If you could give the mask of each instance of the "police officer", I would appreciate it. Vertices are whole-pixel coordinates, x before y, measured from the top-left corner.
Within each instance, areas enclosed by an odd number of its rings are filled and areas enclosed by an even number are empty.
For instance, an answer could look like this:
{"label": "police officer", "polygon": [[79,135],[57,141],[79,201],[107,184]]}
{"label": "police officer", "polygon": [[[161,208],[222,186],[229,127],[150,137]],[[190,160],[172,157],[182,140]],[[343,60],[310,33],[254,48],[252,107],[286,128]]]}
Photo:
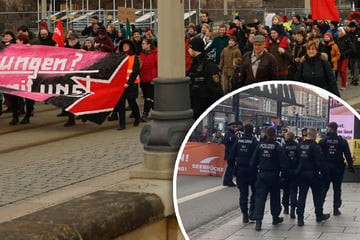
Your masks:
{"label": "police officer", "polygon": [[228,124],[228,128],[227,132],[226,132],[222,143],[225,145],[225,151],[224,160],[228,161],[227,162],[227,165],[224,176],[223,183],[224,186],[234,187],[236,186],[233,182],[233,177],[235,173],[235,162],[234,160],[230,158],[230,155],[232,147],[233,146],[237,139],[235,135],[235,132],[236,126],[235,122],[233,122]]}
{"label": "police officer", "polygon": [[353,163],[349,147],[347,141],[340,136],[337,135],[337,130],[338,126],[336,122],[329,122],[327,129],[327,133],[326,137],[319,142],[319,144],[322,150],[324,157],[327,174],[326,173],[327,178],[325,183],[323,195],[323,200],[325,200],[326,195],[329,188],[330,182],[332,182],[334,195],[333,198],[333,212],[334,216],[340,215],[341,213],[339,209],[342,203],[341,196],[341,186],[344,174],[345,165],[343,156],[345,156],[350,172],[354,173]]}
{"label": "police officer", "polygon": [[254,216],[256,223],[255,230],[260,232],[264,213],[266,199],[269,192],[270,194],[270,208],[273,219],[272,224],[276,225],[284,221],[279,215],[281,211],[280,194],[280,172],[285,173],[288,168],[288,163],[284,152],[279,143],[275,141],[276,135],[276,128],[270,127],[265,130],[266,139],[260,142],[255,151],[252,157],[250,166],[253,167],[257,166],[258,170],[257,178],[255,186],[256,188],[256,194]]}
{"label": "police officer", "polygon": [[[240,196],[239,200],[240,208],[243,214],[243,223],[249,222],[249,216],[252,221],[255,207],[255,187],[256,173],[256,168],[250,168],[250,161],[253,153],[258,145],[258,141],[256,139],[253,135],[253,124],[246,124],[244,127],[244,133],[235,143],[232,148],[230,158],[231,163],[236,161],[236,182],[240,192]],[[251,188],[250,209],[248,212],[248,206],[249,187]]]}
{"label": "police officer", "polygon": [[191,66],[187,74],[190,78],[190,95],[191,107],[194,113],[194,119],[197,119],[209,106],[223,95],[220,79],[218,66],[210,59],[208,57],[204,51],[204,42],[201,38],[197,37],[192,39],[189,43],[189,54],[192,58]]}
{"label": "police officer", "polygon": [[316,221],[320,222],[329,218],[331,214],[323,214],[322,188],[321,177],[321,173],[323,166],[323,159],[319,147],[315,141],[316,137],[316,130],[310,127],[307,131],[307,137],[304,141],[299,144],[298,149],[296,155],[299,163],[296,170],[296,174],[298,175],[299,189],[299,195],[297,207],[298,226],[304,226],[304,213],[307,195],[309,187],[311,188],[312,192],[314,205],[315,207]]}
{"label": "police officer", "polygon": [[286,157],[289,162],[289,169],[288,174],[283,184],[283,191],[282,204],[284,208],[284,214],[289,214],[289,197],[290,199],[290,207],[291,205],[290,214],[290,218],[295,218],[295,210],[297,203],[298,186],[295,177],[295,170],[298,165],[296,157],[296,153],[298,145],[298,142],[295,141],[295,135],[292,131],[285,132],[285,143],[284,148]]}

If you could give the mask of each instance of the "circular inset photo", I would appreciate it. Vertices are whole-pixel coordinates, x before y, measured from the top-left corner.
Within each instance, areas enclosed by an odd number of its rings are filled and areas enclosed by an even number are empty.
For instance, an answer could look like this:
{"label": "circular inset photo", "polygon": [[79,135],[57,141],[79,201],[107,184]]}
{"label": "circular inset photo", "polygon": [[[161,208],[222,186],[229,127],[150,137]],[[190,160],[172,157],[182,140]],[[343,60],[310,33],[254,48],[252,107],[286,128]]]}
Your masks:
{"label": "circular inset photo", "polygon": [[303,83],[284,81],[273,81],[246,86],[221,98],[202,114],[188,132],[178,154],[174,173],[173,192],[175,210],[182,232],[186,239],[230,239],[299,239],[299,236],[309,239],[356,239],[360,231],[356,222],[360,215],[358,210],[360,195],[360,115],[342,99],[320,88]]}

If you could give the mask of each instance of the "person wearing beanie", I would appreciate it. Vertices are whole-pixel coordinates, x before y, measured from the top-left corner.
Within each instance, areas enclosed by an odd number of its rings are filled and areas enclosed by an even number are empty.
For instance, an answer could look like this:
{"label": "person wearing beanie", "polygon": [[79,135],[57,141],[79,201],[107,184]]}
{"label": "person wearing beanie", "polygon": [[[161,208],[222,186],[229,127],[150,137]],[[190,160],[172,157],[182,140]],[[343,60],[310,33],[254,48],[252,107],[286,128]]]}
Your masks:
{"label": "person wearing beanie", "polygon": [[132,41],[134,42],[135,46],[135,53],[136,55],[140,55],[140,54],[142,50],[142,46],[141,31],[138,29],[134,29],[132,32]]}
{"label": "person wearing beanie", "polygon": [[94,43],[95,48],[97,51],[106,52],[111,52],[115,50],[115,47],[113,41],[107,36],[107,32],[105,28],[106,27],[101,27],[98,33],[99,35],[96,37],[94,39],[95,45]]}
{"label": "person wearing beanie", "polygon": [[82,36],[90,36],[94,37],[97,36],[96,30],[94,29],[97,29],[103,26],[101,22],[99,22],[99,20],[98,16],[94,15],[95,16],[92,16],[91,22],[87,25],[81,33]]}
{"label": "person wearing beanie", "polygon": [[301,17],[298,15],[294,15],[296,16],[292,16],[292,20],[291,29],[292,33],[295,33],[299,31],[301,27],[304,27],[306,30],[306,25],[305,23],[301,21]]}
{"label": "person wearing beanie", "polygon": [[[282,19],[280,16],[276,15],[272,18],[272,28],[271,26],[270,33],[272,29],[273,30],[277,32],[278,32],[280,40],[280,47],[284,48],[286,49],[288,42],[288,37],[286,32],[282,23]],[[266,47],[268,50],[269,46],[269,42],[271,41],[271,36],[269,36],[266,40]]]}
{"label": "person wearing beanie", "polygon": [[190,40],[188,44],[189,49],[188,50],[189,54],[192,58],[191,66],[187,74],[190,78],[190,99],[191,107],[194,113],[193,118],[197,119],[209,106],[223,95],[218,66],[207,56],[204,50],[205,46],[204,42],[201,38],[197,37]]}
{"label": "person wearing beanie", "polygon": [[82,48],[83,49],[87,51],[95,51],[94,40],[94,38],[92,37],[88,37],[87,39],[86,37],[84,44]]}
{"label": "person wearing beanie", "polygon": [[326,53],[328,56],[328,60],[330,63],[335,76],[337,69],[337,63],[341,56],[340,51],[337,44],[334,42],[333,37],[331,33],[328,32],[324,34],[324,39],[321,43],[323,47],[322,46],[322,51]]}
{"label": "person wearing beanie", "polygon": [[351,84],[354,85],[358,85],[359,66],[360,46],[360,40],[359,42],[360,35],[360,31],[358,27],[357,26],[356,22],[352,21],[349,24],[349,30],[347,34],[353,46],[353,53],[350,58],[349,61],[349,65],[351,72]]}
{"label": "person wearing beanie", "polygon": [[339,60],[338,61],[338,71],[340,75],[341,79],[341,86],[340,90],[344,90],[346,88],[347,82],[347,70],[349,59],[352,55],[354,51],[353,50],[353,45],[350,39],[346,34],[346,31],[344,27],[339,27],[338,30],[338,35],[337,44],[339,48],[341,55]]}

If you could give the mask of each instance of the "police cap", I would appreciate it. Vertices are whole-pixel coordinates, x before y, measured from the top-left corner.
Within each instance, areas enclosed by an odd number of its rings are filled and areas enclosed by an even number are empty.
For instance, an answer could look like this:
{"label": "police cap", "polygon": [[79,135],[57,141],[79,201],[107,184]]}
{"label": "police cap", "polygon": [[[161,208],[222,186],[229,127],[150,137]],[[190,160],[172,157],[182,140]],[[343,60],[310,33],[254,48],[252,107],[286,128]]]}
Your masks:
{"label": "police cap", "polygon": [[204,41],[201,38],[197,37],[189,41],[189,45],[188,43],[189,48],[193,49],[194,51],[203,52],[205,47]]}

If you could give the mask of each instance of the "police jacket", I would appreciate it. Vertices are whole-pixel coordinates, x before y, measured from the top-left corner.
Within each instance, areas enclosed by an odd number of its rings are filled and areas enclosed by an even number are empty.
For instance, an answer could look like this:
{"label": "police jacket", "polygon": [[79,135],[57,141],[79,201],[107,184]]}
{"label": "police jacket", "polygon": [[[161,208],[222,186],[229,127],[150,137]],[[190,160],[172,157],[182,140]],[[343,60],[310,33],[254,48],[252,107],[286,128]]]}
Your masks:
{"label": "police jacket", "polygon": [[202,114],[209,106],[223,95],[222,89],[220,81],[219,70],[216,64],[203,52],[197,56],[192,59],[191,66],[187,74],[190,78],[190,93],[191,107],[194,112],[194,117],[196,118]]}
{"label": "police jacket", "polygon": [[253,154],[258,144],[258,142],[255,137],[254,137],[250,134],[245,134],[235,142],[231,150],[231,154],[230,157],[231,161],[236,161],[236,165],[238,168],[245,167],[250,167],[250,161]]}
{"label": "police jacket", "polygon": [[317,172],[323,169],[323,159],[321,154],[320,149],[316,142],[312,140],[307,139],[300,143],[299,144],[296,155],[298,161],[298,165],[296,170],[296,174],[298,174],[302,172],[303,171],[315,171]]}
{"label": "police jacket", "polygon": [[285,154],[289,163],[289,169],[294,170],[295,170],[298,164],[297,160],[296,155],[298,144],[296,141],[292,140],[286,140],[285,143],[284,148]]}
{"label": "police jacket", "polygon": [[[224,158],[225,160],[229,160],[230,155],[233,144],[236,142],[237,138],[236,138],[234,130],[230,129],[226,132],[222,143],[225,145],[225,154]],[[232,163],[234,163],[233,161]]]}
{"label": "police jacket", "polygon": [[319,145],[323,154],[325,163],[330,164],[334,164],[340,167],[344,166],[344,160],[343,156],[345,156],[347,162],[350,168],[353,164],[353,162],[350,151],[347,141],[340,136],[337,135],[337,133],[333,133],[329,132],[326,137],[322,139],[319,143]]}
{"label": "police jacket", "polygon": [[267,139],[260,142],[253,154],[250,165],[252,167],[258,166],[258,168],[260,171],[272,172],[287,171],[289,166],[284,152],[280,144],[273,139]]}

